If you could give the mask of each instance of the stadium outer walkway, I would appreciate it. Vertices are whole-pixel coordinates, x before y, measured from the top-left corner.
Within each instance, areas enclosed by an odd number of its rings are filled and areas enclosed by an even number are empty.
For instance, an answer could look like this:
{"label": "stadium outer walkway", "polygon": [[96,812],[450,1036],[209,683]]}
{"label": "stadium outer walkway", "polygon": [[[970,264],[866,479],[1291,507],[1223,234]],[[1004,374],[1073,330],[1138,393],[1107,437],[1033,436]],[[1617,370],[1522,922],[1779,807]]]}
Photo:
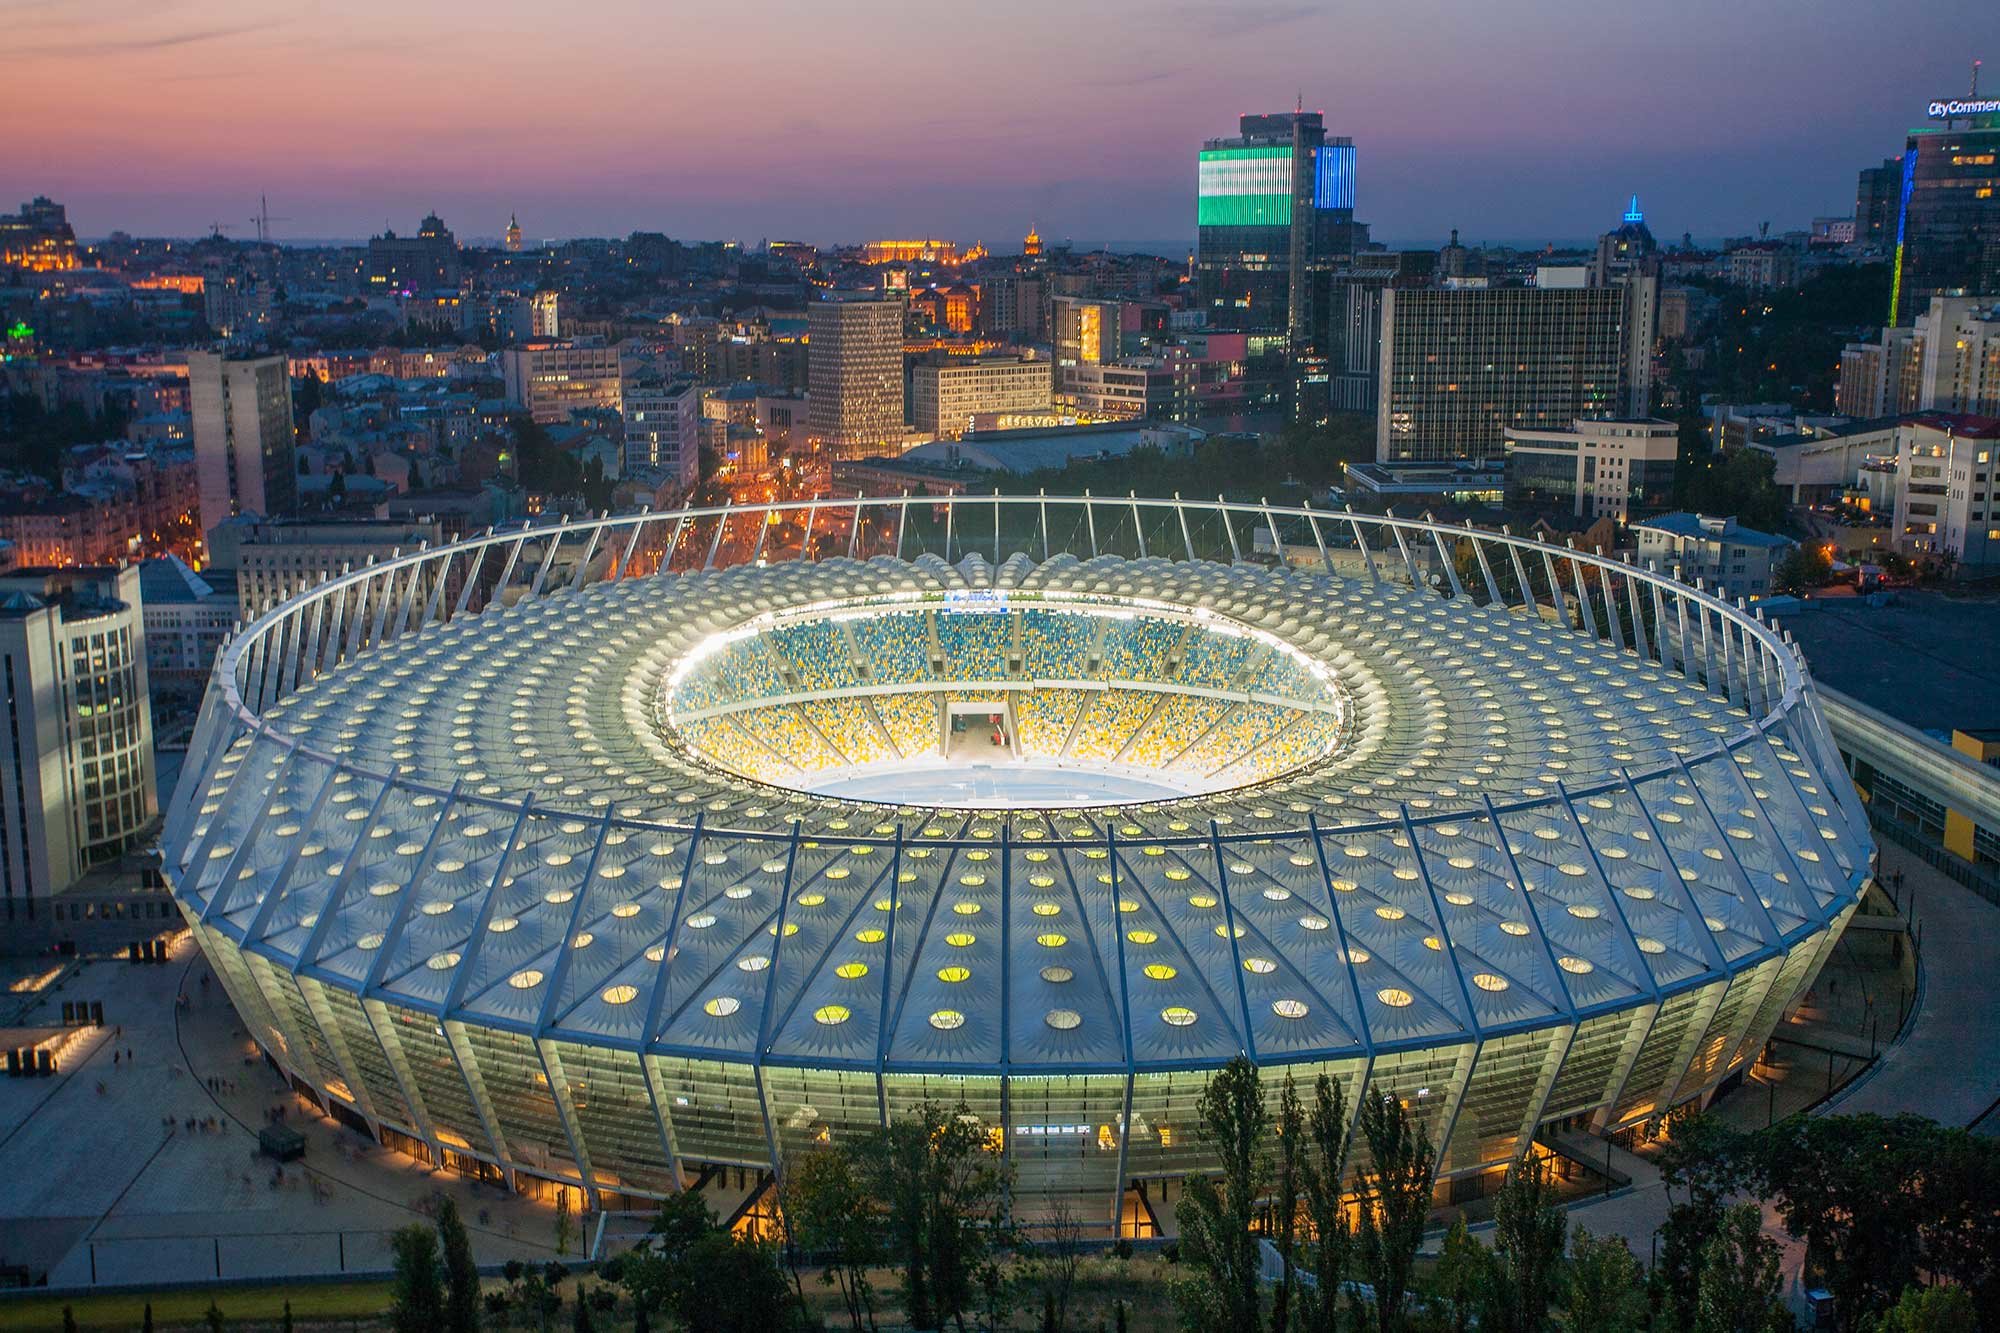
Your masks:
{"label": "stadium outer walkway", "polygon": [[[1922,938],[1920,993],[1901,1037],[1882,1054],[1874,1066],[1814,1110],[1817,1114],[1919,1114],[1952,1126],[1968,1126],[2000,1100],[2000,1024],[1993,1020],[1993,960],[2000,955],[2000,907],[1943,875],[1897,845],[1882,844],[1880,872],[1904,874],[1904,901]],[[1620,1234],[1643,1263],[1651,1257],[1655,1231],[1665,1222],[1669,1201],[1655,1172],[1616,1195],[1571,1206],[1570,1229],[1585,1228],[1594,1235]],[[1784,1246],[1784,1273],[1795,1300],[1803,1249],[1787,1237],[1772,1207],[1765,1206],[1765,1230]]]}

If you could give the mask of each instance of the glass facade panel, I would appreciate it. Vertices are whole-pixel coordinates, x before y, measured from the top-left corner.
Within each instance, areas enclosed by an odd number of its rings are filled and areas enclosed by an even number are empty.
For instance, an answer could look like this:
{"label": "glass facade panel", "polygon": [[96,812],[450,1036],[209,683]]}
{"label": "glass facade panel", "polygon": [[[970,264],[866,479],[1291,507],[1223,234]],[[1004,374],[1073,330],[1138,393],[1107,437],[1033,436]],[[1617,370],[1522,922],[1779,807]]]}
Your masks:
{"label": "glass facade panel", "polygon": [[594,1182],[599,1188],[623,1191],[665,1192],[672,1188],[660,1128],[636,1053],[558,1041],[554,1044],[569,1088],[569,1097],[590,1163]]}
{"label": "glass facade panel", "polygon": [[423,1101],[438,1137],[448,1145],[469,1148],[475,1152],[502,1158],[487,1134],[441,1024],[431,1016],[393,1006],[384,1007],[391,1039],[399,1046],[408,1065],[417,1096]]}

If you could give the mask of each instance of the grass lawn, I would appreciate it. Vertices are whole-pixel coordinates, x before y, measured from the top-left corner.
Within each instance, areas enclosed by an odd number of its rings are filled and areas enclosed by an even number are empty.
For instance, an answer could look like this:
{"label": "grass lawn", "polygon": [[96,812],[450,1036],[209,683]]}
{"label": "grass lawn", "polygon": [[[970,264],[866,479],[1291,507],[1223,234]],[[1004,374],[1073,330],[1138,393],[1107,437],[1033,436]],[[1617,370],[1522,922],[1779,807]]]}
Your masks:
{"label": "grass lawn", "polygon": [[369,1319],[381,1315],[389,1304],[389,1287],[386,1281],[228,1287],[184,1291],[17,1297],[0,1300],[0,1330],[60,1330],[64,1306],[70,1306],[80,1331],[140,1329],[145,1305],[151,1302],[156,1328],[201,1325],[211,1301],[223,1312],[228,1326],[236,1329],[252,1322],[276,1327],[286,1301],[290,1301],[295,1321]]}

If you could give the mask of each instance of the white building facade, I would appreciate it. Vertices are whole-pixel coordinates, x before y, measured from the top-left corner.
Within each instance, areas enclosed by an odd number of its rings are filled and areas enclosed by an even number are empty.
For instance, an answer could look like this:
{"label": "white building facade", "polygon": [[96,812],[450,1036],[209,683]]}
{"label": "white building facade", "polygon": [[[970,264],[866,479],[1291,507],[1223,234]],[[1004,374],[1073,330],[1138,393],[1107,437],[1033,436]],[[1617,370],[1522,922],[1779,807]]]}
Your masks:
{"label": "white building facade", "polygon": [[139,569],[128,567],[22,571],[0,579],[0,716],[8,743],[0,744],[0,921],[35,921],[47,910],[47,899],[77,881],[90,866],[127,850],[158,814]]}

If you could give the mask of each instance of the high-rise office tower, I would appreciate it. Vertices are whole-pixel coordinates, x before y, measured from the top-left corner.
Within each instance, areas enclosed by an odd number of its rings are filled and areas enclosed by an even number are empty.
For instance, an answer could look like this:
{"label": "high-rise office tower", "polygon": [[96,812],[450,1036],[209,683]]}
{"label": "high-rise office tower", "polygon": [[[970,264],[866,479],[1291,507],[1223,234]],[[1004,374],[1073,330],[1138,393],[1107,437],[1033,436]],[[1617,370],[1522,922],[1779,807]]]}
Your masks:
{"label": "high-rise office tower", "polygon": [[1253,348],[1253,360],[1275,356],[1290,366],[1290,375],[1252,374],[1257,397],[1291,396],[1294,414],[1318,415],[1325,387],[1327,312],[1314,308],[1314,273],[1342,262],[1366,245],[1366,227],[1354,222],[1355,152],[1351,139],[1328,136],[1321,113],[1297,112],[1242,116],[1238,136],[1208,140],[1200,152],[1198,170],[1198,245],[1195,269],[1197,300],[1211,328],[1282,337]]}
{"label": "high-rise office tower", "polygon": [[1886,158],[1879,166],[1862,169],[1858,174],[1856,200],[1854,208],[1855,240],[1858,244],[1886,247],[1893,242],[1899,209],[1902,164],[1900,158]]}
{"label": "high-rise office tower", "polygon": [[1934,295],[1982,295],[2000,292],[2000,100],[1974,99],[1931,102],[1930,113],[1937,124],[1909,132],[1902,164],[1889,323],[1903,323],[1925,309]]}
{"label": "high-rise office tower", "polygon": [[1543,270],[1543,284],[1531,287],[1387,289],[1383,298],[1382,351],[1377,430],[1377,458],[1381,461],[1501,458],[1508,430],[1566,427],[1579,418],[1632,414],[1628,367],[1641,360],[1630,342],[1646,335],[1628,325],[1628,292],[1624,284],[1591,288],[1580,270]]}
{"label": "high-rise office tower", "polygon": [[130,848],[157,813],[139,567],[23,570],[0,577],[0,705],[11,744],[0,751],[0,921],[34,920],[47,910],[47,898],[74,883],[90,866]]}
{"label": "high-rise office tower", "polygon": [[239,359],[212,352],[189,352],[188,377],[202,528],[205,533],[233,515],[247,512],[274,518],[291,514],[297,503],[297,469],[291,386],[286,357],[278,355]]}
{"label": "high-rise office tower", "polygon": [[900,293],[860,292],[834,294],[808,307],[808,437],[835,458],[858,458],[898,452],[904,438],[903,297]]}

